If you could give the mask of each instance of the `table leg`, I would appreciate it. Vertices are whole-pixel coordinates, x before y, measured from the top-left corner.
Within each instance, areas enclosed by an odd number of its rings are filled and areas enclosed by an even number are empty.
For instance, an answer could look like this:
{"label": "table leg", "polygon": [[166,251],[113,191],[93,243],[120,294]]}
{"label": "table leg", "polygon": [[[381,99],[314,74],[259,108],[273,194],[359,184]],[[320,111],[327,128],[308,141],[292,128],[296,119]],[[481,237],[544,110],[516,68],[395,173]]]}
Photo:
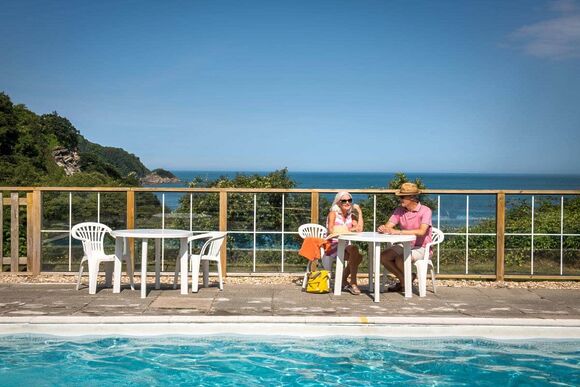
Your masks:
{"label": "table leg", "polygon": [[188,294],[188,275],[189,269],[188,260],[188,247],[187,238],[180,238],[180,246],[179,257],[180,261],[181,281],[181,294],[184,295]]}
{"label": "table leg", "polygon": [[374,276],[374,302],[380,302],[380,297],[381,277],[381,272],[380,267],[381,263],[380,258],[381,251],[380,247],[380,243],[375,243],[373,251]]}
{"label": "table leg", "polygon": [[145,238],[143,238],[142,243],[142,249],[141,272],[141,298],[146,298],[146,294],[147,280],[146,276],[147,272],[147,254],[148,240]]}
{"label": "table leg", "polygon": [[342,288],[342,281],[344,266],[344,257],[345,253],[346,241],[339,239],[338,244],[337,254],[336,267],[335,280],[334,295],[340,295]]}
{"label": "table leg", "polygon": [[410,242],[405,242],[407,243],[403,243],[404,253],[404,266],[405,288],[405,298],[412,298],[412,268],[411,249]]}
{"label": "table leg", "polygon": [[124,253],[123,249],[124,245],[124,237],[115,237],[115,255],[114,268],[113,289],[113,293],[120,293],[121,272],[122,268],[121,259]]}
{"label": "table leg", "polygon": [[161,246],[161,241],[159,238],[155,239],[155,277],[156,275],[155,284],[155,289],[160,289],[160,268]]}
{"label": "table leg", "polygon": [[369,283],[368,287],[370,293],[374,287],[374,254],[373,256],[375,242],[369,242],[367,247],[368,257],[368,279]]}

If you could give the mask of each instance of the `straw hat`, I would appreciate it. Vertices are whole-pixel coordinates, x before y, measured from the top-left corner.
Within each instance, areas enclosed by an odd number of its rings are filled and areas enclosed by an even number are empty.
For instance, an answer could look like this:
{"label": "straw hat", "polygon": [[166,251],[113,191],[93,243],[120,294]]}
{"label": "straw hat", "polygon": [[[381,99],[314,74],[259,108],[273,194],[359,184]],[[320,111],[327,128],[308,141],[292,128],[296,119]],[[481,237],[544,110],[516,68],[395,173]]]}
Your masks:
{"label": "straw hat", "polygon": [[400,196],[410,196],[419,195],[421,192],[418,188],[416,184],[407,182],[402,184],[400,189],[395,192],[395,195]]}

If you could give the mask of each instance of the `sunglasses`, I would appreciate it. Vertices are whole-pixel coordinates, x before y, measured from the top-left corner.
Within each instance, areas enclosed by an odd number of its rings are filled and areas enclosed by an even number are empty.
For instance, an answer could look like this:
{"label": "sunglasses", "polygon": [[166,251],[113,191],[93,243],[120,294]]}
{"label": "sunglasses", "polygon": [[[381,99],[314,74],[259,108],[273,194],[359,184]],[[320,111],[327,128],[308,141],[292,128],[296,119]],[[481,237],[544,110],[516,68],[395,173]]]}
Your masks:
{"label": "sunglasses", "polygon": [[348,199],[342,199],[340,200],[341,204],[352,203],[353,199],[352,201],[352,198]]}

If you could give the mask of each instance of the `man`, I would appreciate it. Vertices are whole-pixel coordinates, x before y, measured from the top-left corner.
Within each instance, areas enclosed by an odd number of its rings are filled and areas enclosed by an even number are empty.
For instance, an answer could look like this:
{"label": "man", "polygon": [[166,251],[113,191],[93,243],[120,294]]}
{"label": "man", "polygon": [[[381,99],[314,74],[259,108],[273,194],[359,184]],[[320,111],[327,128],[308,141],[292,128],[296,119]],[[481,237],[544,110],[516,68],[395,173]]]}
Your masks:
{"label": "man", "polygon": [[[401,187],[395,194],[399,197],[400,205],[393,213],[386,224],[378,227],[378,232],[381,233],[403,235],[415,235],[416,239],[411,254],[413,262],[423,258],[425,251],[425,247],[432,239],[431,233],[432,219],[432,212],[430,208],[420,203],[419,200],[420,191],[415,183],[404,183]],[[396,244],[381,253],[381,263],[392,273],[398,278],[400,282],[389,287],[387,291],[400,292],[404,287],[403,245]]]}

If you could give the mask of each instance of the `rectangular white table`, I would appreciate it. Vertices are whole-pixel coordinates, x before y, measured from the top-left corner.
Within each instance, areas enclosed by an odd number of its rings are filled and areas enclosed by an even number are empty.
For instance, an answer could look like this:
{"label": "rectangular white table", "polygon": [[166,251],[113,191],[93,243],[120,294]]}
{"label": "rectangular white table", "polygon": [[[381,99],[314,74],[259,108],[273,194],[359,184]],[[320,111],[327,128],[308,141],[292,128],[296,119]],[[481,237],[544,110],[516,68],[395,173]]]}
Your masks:
{"label": "rectangular white table", "polygon": [[[185,230],[167,229],[127,229],[125,230],[114,230],[110,233],[116,238],[115,255],[120,258],[123,253],[123,240],[127,238],[135,238],[142,239],[141,282],[141,298],[146,298],[147,270],[147,253],[148,239],[155,239],[156,273],[159,273],[161,244],[161,240],[171,238],[180,240],[180,247],[179,254],[181,273],[181,294],[188,294],[188,248],[188,238],[193,236],[193,232]],[[121,263],[121,259],[116,257],[114,266],[114,280],[113,293],[120,293]],[[155,283],[156,289],[160,289],[159,278],[157,274]]]}
{"label": "rectangular white table", "polygon": [[395,244],[399,243],[403,244],[404,254],[405,296],[408,298],[412,297],[412,270],[411,249],[416,237],[412,235],[398,235],[384,234],[376,232],[360,232],[343,234],[338,237],[338,245],[334,292],[335,295],[340,295],[342,288],[342,279],[345,262],[344,259],[344,252],[348,241],[368,242],[369,268],[373,267],[373,278],[369,277],[369,287],[370,289],[371,279],[374,286],[374,302],[380,302],[380,261],[381,243]]}

